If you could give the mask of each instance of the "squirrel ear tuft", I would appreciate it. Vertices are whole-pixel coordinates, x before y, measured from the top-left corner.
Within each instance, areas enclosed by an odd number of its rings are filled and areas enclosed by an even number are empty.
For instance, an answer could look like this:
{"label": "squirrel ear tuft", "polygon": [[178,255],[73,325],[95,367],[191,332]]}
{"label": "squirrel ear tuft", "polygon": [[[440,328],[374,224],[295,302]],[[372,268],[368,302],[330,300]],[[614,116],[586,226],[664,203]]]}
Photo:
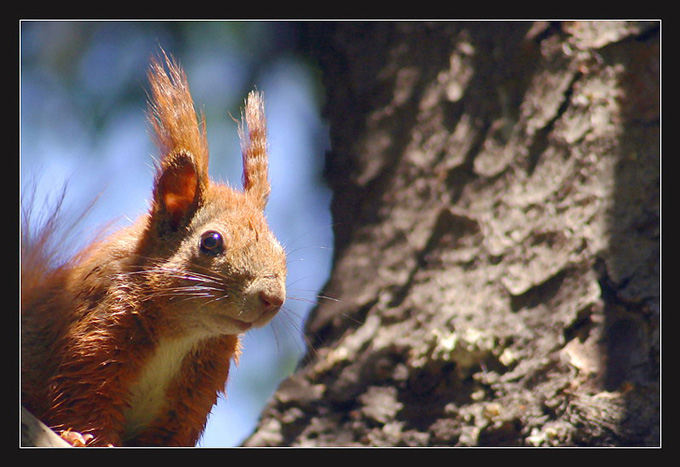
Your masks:
{"label": "squirrel ear tuft", "polygon": [[268,178],[268,161],[266,125],[263,95],[254,91],[248,94],[239,128],[239,135],[241,142],[243,165],[243,183],[246,194],[253,197],[261,209],[265,207],[270,190],[270,184]]}
{"label": "squirrel ear tuft", "polygon": [[164,65],[155,59],[152,60],[148,75],[151,88],[148,117],[154,132],[154,139],[161,157],[188,150],[193,156],[198,168],[202,173],[207,174],[209,157],[204,118],[199,120],[190,92],[186,76],[181,67],[163,52],[165,59]]}

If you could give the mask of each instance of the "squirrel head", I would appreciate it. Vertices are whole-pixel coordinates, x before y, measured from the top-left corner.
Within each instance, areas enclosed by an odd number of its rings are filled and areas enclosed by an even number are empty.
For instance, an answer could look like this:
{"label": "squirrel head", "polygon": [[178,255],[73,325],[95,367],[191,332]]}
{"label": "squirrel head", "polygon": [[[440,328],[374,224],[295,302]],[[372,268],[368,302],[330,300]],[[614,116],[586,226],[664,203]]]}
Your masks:
{"label": "squirrel head", "polygon": [[211,181],[208,175],[208,149],[203,118],[198,119],[183,70],[165,55],[165,66],[157,61],[152,61],[149,74],[151,89],[149,116],[160,157],[157,161],[152,202],[144,233],[138,247],[140,262],[138,269],[144,276],[145,288],[150,293],[146,300],[158,304],[163,310],[162,320],[178,333],[195,332],[208,335],[238,334],[251,328],[264,326],[273,318],[285,301],[286,259],[285,252],[269,228],[264,213],[269,191],[266,128],[263,99],[260,93],[251,92],[247,98],[238,131],[241,139],[243,166],[243,191]]}

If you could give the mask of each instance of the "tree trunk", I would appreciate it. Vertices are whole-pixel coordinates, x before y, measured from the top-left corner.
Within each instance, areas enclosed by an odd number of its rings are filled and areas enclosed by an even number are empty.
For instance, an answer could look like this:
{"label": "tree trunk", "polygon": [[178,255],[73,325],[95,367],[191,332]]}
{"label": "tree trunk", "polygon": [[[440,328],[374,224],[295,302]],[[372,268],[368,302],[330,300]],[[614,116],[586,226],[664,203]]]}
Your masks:
{"label": "tree trunk", "polygon": [[331,131],[331,150],[327,155],[327,178],[334,194],[335,251],[333,272],[323,294],[337,299],[321,303],[309,316],[304,333],[312,345],[298,371],[281,384],[246,445],[339,446],[490,446],[659,445],[660,369],[660,245],[659,22],[543,22],[363,23],[304,24],[304,29],[324,75],[327,113]]}

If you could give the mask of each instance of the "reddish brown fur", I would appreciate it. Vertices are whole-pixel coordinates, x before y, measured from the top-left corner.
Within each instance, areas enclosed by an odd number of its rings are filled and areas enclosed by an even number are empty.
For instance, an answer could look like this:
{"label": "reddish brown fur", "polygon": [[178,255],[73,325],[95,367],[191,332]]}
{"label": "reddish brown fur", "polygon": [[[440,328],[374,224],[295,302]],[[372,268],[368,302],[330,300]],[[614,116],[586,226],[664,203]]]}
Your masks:
{"label": "reddish brown fur", "polygon": [[[152,97],[150,116],[161,158],[158,162],[150,212],[132,225],[89,247],[62,266],[49,267],[50,256],[37,248],[24,231],[22,251],[22,403],[55,430],[70,430],[93,435],[92,445],[194,445],[203,431],[207,415],[226,384],[231,359],[238,355],[238,333],[252,326],[262,326],[271,319],[285,299],[285,255],[268,228],[262,212],[269,192],[263,107],[259,95],[251,94],[246,104],[245,123],[250,130],[247,137],[242,129],[245,188],[242,193],[208,179],[208,152],[204,125],[198,122],[184,74],[178,66],[166,57],[165,66],[154,60],[150,73]],[[133,429],[129,413],[146,415],[144,406],[131,408],[133,390],[142,380],[159,349],[174,349],[174,342],[188,342],[189,351],[176,354],[178,369],[162,387],[162,403],[149,422]],[[219,231],[224,238],[224,251],[208,255],[199,246],[205,231]],[[46,228],[42,237],[47,237],[52,229]]]}

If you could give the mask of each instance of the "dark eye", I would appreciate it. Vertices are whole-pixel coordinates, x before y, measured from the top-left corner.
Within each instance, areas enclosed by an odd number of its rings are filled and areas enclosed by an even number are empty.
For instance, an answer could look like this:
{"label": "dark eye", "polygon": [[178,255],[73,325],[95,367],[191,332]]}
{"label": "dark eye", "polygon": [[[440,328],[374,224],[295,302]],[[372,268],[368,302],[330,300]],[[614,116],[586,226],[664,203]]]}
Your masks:
{"label": "dark eye", "polygon": [[200,248],[201,252],[214,255],[222,252],[224,248],[224,244],[222,236],[219,232],[213,231],[205,231],[201,236],[200,244]]}

